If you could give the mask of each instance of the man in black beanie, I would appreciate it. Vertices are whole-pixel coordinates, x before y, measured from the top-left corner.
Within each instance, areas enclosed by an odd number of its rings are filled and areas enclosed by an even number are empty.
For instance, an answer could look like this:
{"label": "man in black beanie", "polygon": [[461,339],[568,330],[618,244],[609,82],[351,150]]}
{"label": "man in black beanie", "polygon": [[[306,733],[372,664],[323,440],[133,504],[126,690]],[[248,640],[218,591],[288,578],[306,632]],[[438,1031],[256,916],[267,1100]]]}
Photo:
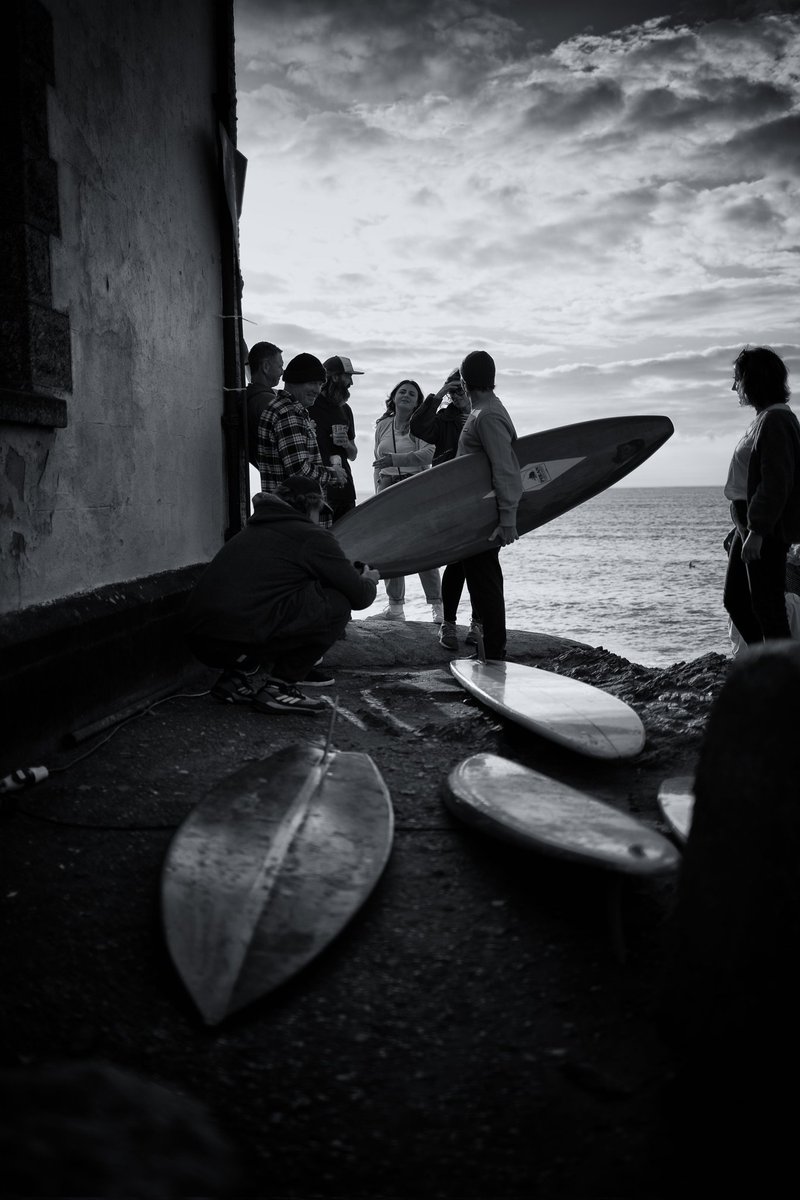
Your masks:
{"label": "man in black beanie", "polygon": [[[314,426],[308,414],[317,397],[326,378],[325,368],[318,358],[310,354],[302,353],[290,360],[283,373],[284,388],[268,401],[260,417],[258,428],[258,461],[262,491],[267,493],[275,491],[286,478],[298,475],[322,485],[323,491],[328,484],[344,485],[348,477],[342,467],[324,465],[318,448]],[[326,506],[319,523],[328,528],[332,523],[330,511]]]}
{"label": "man in black beanie", "polygon": [[488,659],[504,659],[506,655],[506,625],[503,575],[499,560],[499,548],[517,540],[516,513],[522,490],[519,464],[513,449],[517,434],[509,414],[495,393],[495,362],[487,352],[480,350],[469,353],[461,363],[460,376],[471,403],[471,410],[459,439],[457,454],[484,453],[489,460],[498,512],[498,523],[488,540],[497,544],[482,553],[463,560],[467,584],[475,613],[482,623],[485,654]]}

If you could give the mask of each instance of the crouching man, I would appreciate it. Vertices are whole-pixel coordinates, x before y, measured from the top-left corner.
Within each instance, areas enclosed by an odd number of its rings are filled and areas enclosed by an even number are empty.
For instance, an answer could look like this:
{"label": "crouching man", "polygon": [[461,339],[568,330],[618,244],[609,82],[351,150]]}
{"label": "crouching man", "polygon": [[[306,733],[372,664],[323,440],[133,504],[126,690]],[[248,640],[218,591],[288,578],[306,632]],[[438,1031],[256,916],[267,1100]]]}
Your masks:
{"label": "crouching man", "polygon": [[[222,702],[249,704],[263,712],[318,713],[326,707],[323,701],[305,695],[298,685],[311,674],[324,653],[341,637],[354,609],[365,609],[375,601],[379,572],[366,567],[361,572],[345,556],[333,533],[318,524],[325,501],[318,481],[295,474],[279,485],[276,491],[254,496],[254,511],[245,528],[224,545],[204,571],[191,594],[186,611],[186,633],[192,652],[205,665],[223,668],[211,694]],[[259,691],[252,690],[245,672],[259,662],[268,675]]]}

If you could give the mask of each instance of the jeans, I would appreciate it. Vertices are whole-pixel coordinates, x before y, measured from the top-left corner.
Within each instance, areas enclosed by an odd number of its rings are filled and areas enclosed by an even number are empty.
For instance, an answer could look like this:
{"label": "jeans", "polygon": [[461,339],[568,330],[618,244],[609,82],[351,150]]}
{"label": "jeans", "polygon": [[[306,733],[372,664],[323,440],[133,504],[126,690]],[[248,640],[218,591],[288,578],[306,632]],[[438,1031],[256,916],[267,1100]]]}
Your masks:
{"label": "jeans", "polygon": [[242,655],[258,659],[270,673],[287,683],[296,683],[302,681],[314,665],[341,636],[350,619],[351,611],[346,598],[339,592],[329,588],[323,588],[328,604],[330,619],[327,624],[283,635],[278,631],[261,643],[241,643],[194,635],[187,639],[193,654],[205,665],[218,668],[234,668]]}

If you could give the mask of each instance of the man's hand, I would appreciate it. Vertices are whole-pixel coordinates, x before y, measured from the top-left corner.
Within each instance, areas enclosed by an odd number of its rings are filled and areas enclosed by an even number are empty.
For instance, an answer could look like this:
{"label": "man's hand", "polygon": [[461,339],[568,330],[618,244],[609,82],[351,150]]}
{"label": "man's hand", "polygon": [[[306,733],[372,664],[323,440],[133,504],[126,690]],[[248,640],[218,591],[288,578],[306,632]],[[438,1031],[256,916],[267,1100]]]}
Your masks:
{"label": "man's hand", "polygon": [[373,467],[379,469],[393,466],[392,465],[392,460],[391,455],[385,454],[375,459],[373,463]]}
{"label": "man's hand", "polygon": [[363,577],[371,581],[377,585],[380,580],[380,572],[376,569],[369,566],[365,566],[362,572]]}
{"label": "man's hand", "polygon": [[328,468],[334,475],[336,484],[342,486],[346,484],[348,480],[347,474],[344,469],[344,468],[336,466],[329,466]]}
{"label": "man's hand", "polygon": [[519,536],[515,524],[498,524],[492,532],[488,540],[492,541],[499,539],[501,543],[507,545],[512,543],[517,540]]}
{"label": "man's hand", "polygon": [[742,545],[741,558],[743,563],[747,564],[760,559],[763,540],[762,536],[750,530]]}

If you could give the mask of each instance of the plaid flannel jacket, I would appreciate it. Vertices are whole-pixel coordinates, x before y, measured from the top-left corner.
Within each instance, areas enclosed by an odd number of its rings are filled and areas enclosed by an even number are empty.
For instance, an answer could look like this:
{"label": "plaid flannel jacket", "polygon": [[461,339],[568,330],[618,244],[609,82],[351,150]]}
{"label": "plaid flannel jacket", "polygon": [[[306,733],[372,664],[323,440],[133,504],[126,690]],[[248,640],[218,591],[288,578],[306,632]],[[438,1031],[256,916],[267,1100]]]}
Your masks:
{"label": "plaid flannel jacket", "polygon": [[[293,475],[303,475],[321,483],[324,493],[326,484],[336,482],[332,470],[323,465],[316,438],[314,425],[306,409],[287,392],[280,391],[267,404],[259,420],[257,440],[258,460],[262,492],[274,492],[283,480]],[[319,524],[328,528],[331,523],[330,513],[323,508]]]}

